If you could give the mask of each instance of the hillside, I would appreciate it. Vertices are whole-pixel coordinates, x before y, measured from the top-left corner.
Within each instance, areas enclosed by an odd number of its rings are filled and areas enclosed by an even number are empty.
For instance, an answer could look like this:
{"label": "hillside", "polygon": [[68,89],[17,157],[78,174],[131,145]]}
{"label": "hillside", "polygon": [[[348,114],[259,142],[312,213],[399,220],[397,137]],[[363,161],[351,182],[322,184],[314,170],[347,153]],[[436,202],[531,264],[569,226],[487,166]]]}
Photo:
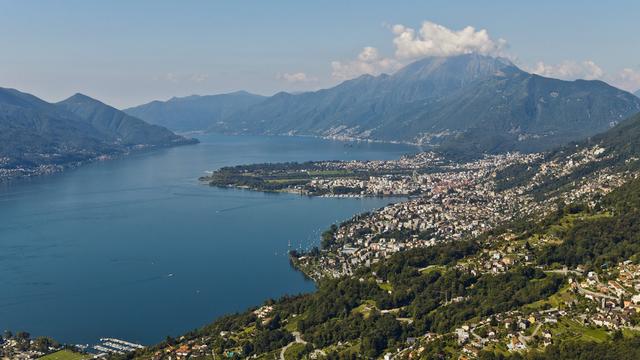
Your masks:
{"label": "hillside", "polygon": [[93,126],[105,139],[109,139],[115,143],[127,146],[140,145],[147,145],[162,146],[174,144],[179,144],[187,141],[184,137],[176,135],[169,130],[163,127],[149,124],[101,102],[81,94],[76,94],[71,97],[56,104],[56,106],[69,112]]}
{"label": "hillside", "polygon": [[511,150],[531,151],[550,148],[602,132],[628,116],[640,111],[640,99],[600,81],[563,81],[530,74],[518,68],[507,60],[472,54],[447,58],[429,57],[411,64],[392,75],[364,76],[345,82],[333,88],[299,94],[279,93],[243,111],[236,113],[213,126],[210,130],[240,133],[287,134],[346,137],[392,141],[402,141],[443,146],[447,149],[496,152]]}
{"label": "hillside", "polygon": [[[321,280],[315,293],[267,301],[263,306],[240,314],[225,316],[206,326],[188,333],[178,339],[170,338],[154,347],[139,352],[127,358],[152,359],[167,359],[179,352],[207,358],[212,353],[238,359],[250,356],[260,359],[270,359],[282,354],[287,358],[318,358],[322,359],[381,358],[388,352],[398,359],[449,359],[470,358],[493,359],[573,359],[576,354],[600,354],[598,358],[635,358],[639,355],[633,344],[637,344],[640,334],[635,327],[640,324],[639,307],[630,301],[634,284],[640,285],[640,239],[637,234],[640,227],[640,181],[630,182],[605,196],[595,208],[580,204],[561,206],[540,220],[527,219],[506,224],[480,236],[399,252],[367,267],[361,267],[350,276]],[[393,234],[398,242],[409,241],[411,234]],[[618,297],[609,295],[622,287],[625,291]],[[312,252],[301,256],[316,256]]]}
{"label": "hillside", "polygon": [[16,177],[31,176],[59,171],[64,168],[94,159],[100,156],[113,156],[129,152],[134,149],[169,146],[193,143],[195,140],[178,136],[164,128],[150,125],[138,119],[129,116],[109,106],[82,95],[76,95],[58,104],[51,104],[31,95],[12,89],[0,88],[0,181]]}
{"label": "hillside", "polygon": [[128,114],[154,124],[164,126],[175,131],[192,131],[205,130],[213,126],[218,122],[236,112],[245,110],[267,98],[262,96],[241,91],[232,93],[216,95],[200,96],[195,95],[181,98],[173,98],[167,101],[156,101],[123,110]]}
{"label": "hillside", "polygon": [[528,192],[540,199],[548,198],[553,192],[564,191],[578,187],[589,179],[595,177],[617,176],[619,174],[633,173],[640,168],[640,113],[630,117],[611,129],[605,132],[581,141],[572,143],[549,152],[536,162],[511,166],[497,174],[498,188],[503,189],[525,186]]}
{"label": "hillside", "polygon": [[[542,155],[499,155],[453,166],[446,164],[433,174],[419,170],[409,177],[431,190],[417,198],[354,217],[323,232],[320,248],[290,252],[291,264],[318,281],[316,293],[274,299],[243,313],[225,316],[199,329],[128,356],[141,359],[167,359],[180,352],[196,357],[226,356],[231,358],[340,359],[364,358],[379,359],[390,353],[397,359],[574,359],[577,353],[582,358],[637,358],[640,354],[633,348],[640,340],[640,175],[638,167],[640,115],[633,116],[601,135]],[[408,157],[398,161],[412,168],[416,158]],[[503,184],[515,174],[520,181]],[[372,161],[360,164],[371,169]]]}

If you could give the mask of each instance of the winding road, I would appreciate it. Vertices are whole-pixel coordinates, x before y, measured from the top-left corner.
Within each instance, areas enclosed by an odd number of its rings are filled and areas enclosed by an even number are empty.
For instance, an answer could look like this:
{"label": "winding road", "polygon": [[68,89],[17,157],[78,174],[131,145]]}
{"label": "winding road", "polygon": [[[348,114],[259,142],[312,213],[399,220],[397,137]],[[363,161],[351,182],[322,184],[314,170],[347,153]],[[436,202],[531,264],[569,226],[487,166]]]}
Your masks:
{"label": "winding road", "polygon": [[300,333],[296,331],[295,331],[291,333],[294,335],[295,339],[294,341],[288,344],[284,347],[282,349],[280,355],[280,360],[285,360],[285,353],[288,348],[297,343],[306,344],[307,344],[307,342],[303,340]]}

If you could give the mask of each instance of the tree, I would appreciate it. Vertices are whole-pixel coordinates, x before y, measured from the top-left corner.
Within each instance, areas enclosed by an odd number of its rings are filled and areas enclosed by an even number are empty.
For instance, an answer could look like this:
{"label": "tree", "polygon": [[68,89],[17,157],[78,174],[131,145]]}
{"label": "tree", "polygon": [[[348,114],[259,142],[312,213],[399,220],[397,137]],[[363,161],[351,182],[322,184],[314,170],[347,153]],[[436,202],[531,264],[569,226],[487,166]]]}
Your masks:
{"label": "tree", "polygon": [[30,335],[28,332],[22,331],[20,331],[16,333],[15,337],[19,340],[28,340],[30,339]]}

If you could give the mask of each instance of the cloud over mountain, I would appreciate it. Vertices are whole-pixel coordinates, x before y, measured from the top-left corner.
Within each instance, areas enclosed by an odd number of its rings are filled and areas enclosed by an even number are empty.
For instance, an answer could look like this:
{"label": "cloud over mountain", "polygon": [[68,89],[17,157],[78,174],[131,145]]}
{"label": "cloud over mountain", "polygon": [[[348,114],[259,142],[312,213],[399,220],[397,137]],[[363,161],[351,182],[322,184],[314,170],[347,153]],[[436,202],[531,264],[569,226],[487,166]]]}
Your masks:
{"label": "cloud over mountain", "polygon": [[508,43],[503,39],[493,40],[485,29],[477,30],[473,27],[469,26],[457,31],[429,21],[425,21],[418,30],[399,24],[393,25],[390,29],[394,36],[393,41],[395,50],[393,58],[381,56],[377,48],[368,46],[363,48],[356,59],[347,61],[331,61],[332,78],[339,80],[351,79],[364,74],[378,75],[382,73],[391,73],[399,69],[411,61],[420,58],[433,56],[444,57],[475,53],[494,56],[503,56]]}
{"label": "cloud over mountain", "polygon": [[331,62],[332,72],[332,78],[339,80],[345,80],[357,77],[363,74],[367,74],[378,75],[387,72],[393,72],[402,67],[402,63],[395,59],[389,58],[381,57],[377,49],[373,47],[365,47],[363,49],[355,60],[345,62],[337,61]]}
{"label": "cloud over mountain", "polygon": [[504,39],[493,40],[485,29],[477,30],[473,26],[468,26],[458,31],[452,30],[446,27],[429,21],[424,21],[418,31],[400,24],[392,26],[392,30],[395,36],[393,42],[396,48],[395,53],[396,58],[401,59],[414,59],[431,56],[438,56],[445,57],[473,53],[485,55],[502,56],[507,45]]}
{"label": "cloud over mountain", "polygon": [[527,70],[538,75],[566,80],[574,80],[578,79],[593,80],[601,80],[627,91],[633,91],[640,88],[640,71],[630,68],[624,68],[618,72],[612,73],[607,72],[600,66],[592,60],[578,61],[566,60],[557,64],[550,64],[543,62],[538,62],[535,66],[530,68],[525,66]]}
{"label": "cloud over mountain", "polygon": [[585,79],[587,80],[602,79],[604,72],[601,67],[597,65],[594,61],[588,60],[580,62],[566,60],[556,65],[548,64],[541,61],[536,64],[531,70],[531,72],[542,76],[557,78],[565,80]]}
{"label": "cloud over mountain", "polygon": [[531,66],[517,60],[516,56],[507,53],[508,42],[501,38],[493,38],[486,29],[477,29],[472,26],[466,26],[458,31],[430,21],[424,21],[419,28],[415,29],[401,24],[387,26],[393,35],[393,56],[384,56],[377,48],[369,46],[363,48],[354,60],[331,61],[331,75],[334,80],[342,81],[355,78],[363,74],[378,75],[384,73],[391,74],[414,60],[430,57],[448,57],[474,53],[487,56],[508,58],[530,72],[538,75],[565,80],[583,79],[588,80],[602,80],[627,91],[633,91],[640,88],[640,69],[626,68],[616,72],[607,71],[593,60],[565,60],[556,64],[540,61]]}

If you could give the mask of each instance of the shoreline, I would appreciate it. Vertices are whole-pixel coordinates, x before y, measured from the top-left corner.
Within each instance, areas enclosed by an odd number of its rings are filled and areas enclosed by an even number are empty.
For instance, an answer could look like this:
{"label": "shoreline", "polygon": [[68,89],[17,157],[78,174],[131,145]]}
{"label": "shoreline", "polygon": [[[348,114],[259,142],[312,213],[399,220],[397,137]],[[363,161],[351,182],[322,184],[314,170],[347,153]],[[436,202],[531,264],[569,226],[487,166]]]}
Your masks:
{"label": "shoreline", "polygon": [[[197,139],[193,138],[177,144],[169,144],[160,146],[156,145],[146,145],[140,148],[133,147],[121,153],[109,154],[103,154],[83,160],[79,161],[60,164],[43,164],[33,168],[26,168],[6,169],[0,168],[1,170],[21,172],[22,174],[18,175],[0,176],[0,185],[6,185],[42,177],[59,174],[85,166],[96,162],[111,161],[118,160],[136,154],[142,154],[160,150],[183,146],[196,145],[201,142]],[[39,168],[43,171],[38,172]]]}

